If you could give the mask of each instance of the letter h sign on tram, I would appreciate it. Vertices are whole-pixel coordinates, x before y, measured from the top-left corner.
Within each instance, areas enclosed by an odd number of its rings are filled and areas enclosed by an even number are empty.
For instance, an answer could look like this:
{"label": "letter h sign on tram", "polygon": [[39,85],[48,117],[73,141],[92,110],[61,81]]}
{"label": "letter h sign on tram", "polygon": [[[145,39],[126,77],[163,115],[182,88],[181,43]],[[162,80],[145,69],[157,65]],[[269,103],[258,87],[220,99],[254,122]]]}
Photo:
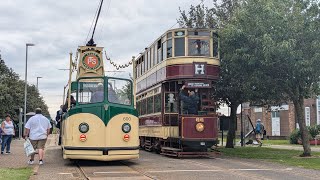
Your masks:
{"label": "letter h sign on tram", "polygon": [[194,64],[195,74],[196,75],[204,75],[205,73],[205,64]]}

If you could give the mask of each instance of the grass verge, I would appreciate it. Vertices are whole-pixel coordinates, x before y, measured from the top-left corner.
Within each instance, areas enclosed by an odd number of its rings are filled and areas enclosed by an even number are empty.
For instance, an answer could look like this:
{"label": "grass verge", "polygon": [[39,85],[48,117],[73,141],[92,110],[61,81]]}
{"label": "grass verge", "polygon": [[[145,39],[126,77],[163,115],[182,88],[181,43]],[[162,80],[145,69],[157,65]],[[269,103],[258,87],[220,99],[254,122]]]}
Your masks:
{"label": "grass verge", "polygon": [[9,180],[7,179],[14,180],[28,180],[32,174],[32,168],[28,167],[29,168],[0,168],[0,180]]}
{"label": "grass verge", "polygon": [[223,148],[219,149],[223,154],[225,156],[236,157],[250,159],[254,159],[267,160],[273,162],[275,162],[288,165],[301,167],[311,169],[315,169],[320,170],[320,152],[312,152],[313,157],[307,157],[303,158],[298,156],[303,153],[301,151],[293,150],[276,149],[259,147],[237,147],[233,149],[229,148]]}

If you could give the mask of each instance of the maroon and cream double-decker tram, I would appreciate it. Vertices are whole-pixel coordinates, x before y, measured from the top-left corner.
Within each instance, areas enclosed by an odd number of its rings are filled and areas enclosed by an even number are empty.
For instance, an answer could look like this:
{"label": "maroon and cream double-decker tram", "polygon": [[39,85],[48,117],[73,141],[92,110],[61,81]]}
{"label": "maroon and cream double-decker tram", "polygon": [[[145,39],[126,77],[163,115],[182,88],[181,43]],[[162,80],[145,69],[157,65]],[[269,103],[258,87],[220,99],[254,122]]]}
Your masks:
{"label": "maroon and cream double-decker tram", "polygon": [[216,82],[219,76],[219,69],[220,63],[218,49],[218,37],[214,30],[210,29],[200,29],[181,28],[169,30],[166,32],[148,47],[134,60],[134,80],[136,96],[136,106],[139,116],[139,127],[140,144],[143,149],[150,151],[155,151],[166,155],[181,156],[206,154],[207,149],[218,143],[218,136],[216,104],[213,98]]}

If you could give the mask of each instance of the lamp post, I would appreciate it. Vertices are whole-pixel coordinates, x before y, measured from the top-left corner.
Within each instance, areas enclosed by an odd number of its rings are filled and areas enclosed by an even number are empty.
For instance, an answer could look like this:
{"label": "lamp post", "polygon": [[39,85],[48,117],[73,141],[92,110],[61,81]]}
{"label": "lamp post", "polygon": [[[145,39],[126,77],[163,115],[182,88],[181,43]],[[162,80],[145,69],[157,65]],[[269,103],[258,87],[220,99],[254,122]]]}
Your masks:
{"label": "lamp post", "polygon": [[27,109],[26,111],[27,105],[27,67],[28,51],[28,47],[31,46],[35,46],[35,44],[30,43],[26,43],[26,60],[25,64],[26,62],[25,67],[25,90],[24,105],[24,127],[26,123],[26,113]]}
{"label": "lamp post", "polygon": [[37,77],[37,84],[36,85],[38,91],[38,79],[43,77]]}

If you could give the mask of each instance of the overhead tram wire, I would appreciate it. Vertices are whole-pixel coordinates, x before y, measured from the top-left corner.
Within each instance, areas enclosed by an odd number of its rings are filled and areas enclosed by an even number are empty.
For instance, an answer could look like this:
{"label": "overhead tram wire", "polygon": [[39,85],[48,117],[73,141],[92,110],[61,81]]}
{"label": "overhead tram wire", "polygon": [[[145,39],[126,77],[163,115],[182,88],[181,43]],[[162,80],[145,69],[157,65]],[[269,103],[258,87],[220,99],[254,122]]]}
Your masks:
{"label": "overhead tram wire", "polygon": [[100,15],[101,9],[103,2],[103,0],[101,0],[100,3],[98,12],[95,23],[94,28],[92,32],[92,34],[91,38],[87,43],[86,45],[89,46],[96,46],[96,44],[95,44],[93,39],[97,23],[98,23],[98,20]]}
{"label": "overhead tram wire", "polygon": [[99,10],[99,7],[98,7],[95,14],[93,19],[89,30],[85,41],[84,43],[85,45],[88,40],[88,38],[92,28],[95,21],[95,19]]}
{"label": "overhead tram wire", "polygon": [[[105,21],[102,21],[102,25],[99,33],[97,34],[100,34],[101,38],[102,40],[104,36],[104,30],[103,32]],[[109,3],[108,3],[105,15],[106,18],[107,16],[108,15],[111,3],[111,0],[109,0]]]}

